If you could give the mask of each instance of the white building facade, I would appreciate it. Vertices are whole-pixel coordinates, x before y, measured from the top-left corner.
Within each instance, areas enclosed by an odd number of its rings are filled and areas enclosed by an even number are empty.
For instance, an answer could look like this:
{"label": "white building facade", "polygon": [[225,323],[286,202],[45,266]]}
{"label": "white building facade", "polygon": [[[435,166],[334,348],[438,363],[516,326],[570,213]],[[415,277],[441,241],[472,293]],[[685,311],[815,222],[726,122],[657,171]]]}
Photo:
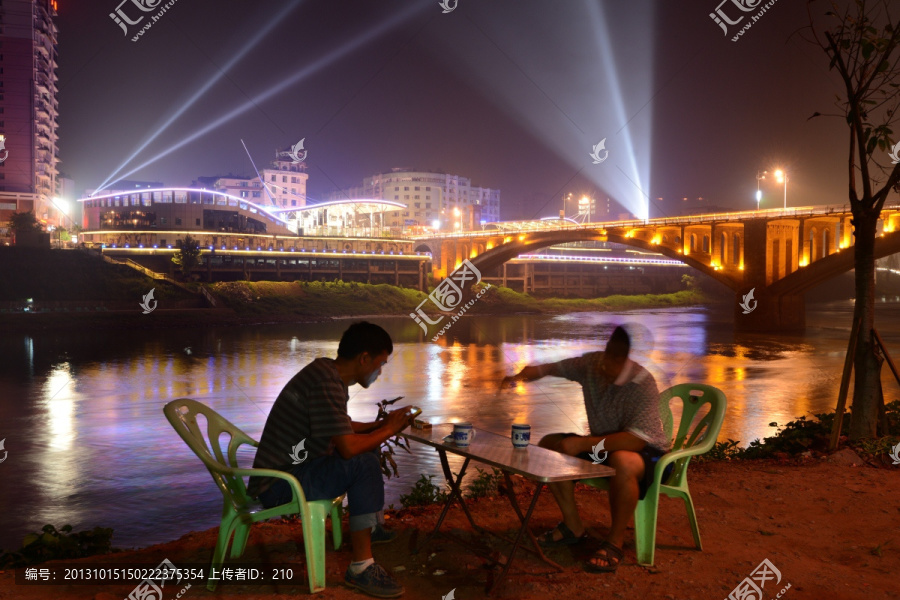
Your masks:
{"label": "white building facade", "polygon": [[407,209],[388,212],[384,215],[385,226],[394,228],[403,227],[421,227],[436,228],[443,231],[480,229],[482,224],[500,220],[500,190],[473,186],[470,179],[456,175],[442,173],[395,168],[389,173],[378,174],[364,179],[362,186],[326,195],[328,200],[342,200],[360,198],[395,201],[408,205]]}

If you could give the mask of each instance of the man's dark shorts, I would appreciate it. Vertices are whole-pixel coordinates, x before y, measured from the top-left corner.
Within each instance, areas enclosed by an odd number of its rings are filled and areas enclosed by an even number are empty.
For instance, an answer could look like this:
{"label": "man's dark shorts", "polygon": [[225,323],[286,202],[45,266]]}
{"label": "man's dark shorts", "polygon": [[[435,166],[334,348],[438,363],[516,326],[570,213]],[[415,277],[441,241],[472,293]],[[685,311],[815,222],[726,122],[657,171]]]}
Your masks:
{"label": "man's dark shorts", "polygon": [[[638,452],[642,458],[644,463],[644,476],[639,482],[639,499],[644,499],[647,491],[653,482],[656,465],[658,461],[667,452],[663,452],[649,446],[646,446]],[[674,462],[665,468],[661,481],[665,482],[670,475],[674,467]],[[593,460],[589,452],[583,452],[575,456],[582,459],[593,462]],[[564,437],[572,437],[572,436],[585,437],[579,434],[571,433],[566,433]]]}

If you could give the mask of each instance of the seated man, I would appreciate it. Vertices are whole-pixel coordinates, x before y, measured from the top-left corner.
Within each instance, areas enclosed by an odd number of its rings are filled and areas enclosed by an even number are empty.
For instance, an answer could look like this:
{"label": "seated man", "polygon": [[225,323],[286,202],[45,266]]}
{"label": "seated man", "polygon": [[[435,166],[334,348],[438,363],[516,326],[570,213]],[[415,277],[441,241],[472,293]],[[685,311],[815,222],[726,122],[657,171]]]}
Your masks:
{"label": "seated man", "polygon": [[[307,500],[331,499],[346,493],[348,498],[353,561],[345,574],[345,584],[377,597],[392,598],[400,596],[404,590],[372,557],[371,544],[391,541],[397,534],[383,528],[384,485],[377,451],[383,442],[406,428],[412,421],[410,406],[393,411],[385,419],[371,423],[353,422],[347,412],[348,386],[358,383],[366,389],[376,380],[393,349],[392,340],[384,329],[367,321],[351,324],[341,338],[336,359],[317,358],[297,373],[287,384],[276,399],[265,425],[253,466],[280,470],[291,473],[299,480]],[[290,502],[293,493],[286,481],[273,478],[252,477],[247,491],[250,495],[258,498],[266,508]]]}
{"label": "seated man", "polygon": [[[602,441],[609,454],[604,463],[617,471],[610,479],[609,496],[611,515],[610,530],[597,555],[585,564],[585,569],[592,572],[614,572],[624,555],[622,549],[626,527],[632,516],[638,500],[643,498],[652,482],[655,464],[671,447],[671,442],[665,435],[659,413],[659,392],[654,378],[646,369],[629,359],[630,338],[621,326],[614,330],[604,352],[594,352],[555,363],[526,367],[514,376],[505,378],[502,385],[515,385],[515,381],[533,381],[549,375],[566,378],[581,383],[591,436],[585,436],[569,433],[556,433],[545,436],[538,445],[566,454],[591,460],[590,451]],[[585,540],[586,533],[574,500],[574,480],[548,484],[562,512],[563,522],[542,536],[540,543],[545,546],[570,545]]]}

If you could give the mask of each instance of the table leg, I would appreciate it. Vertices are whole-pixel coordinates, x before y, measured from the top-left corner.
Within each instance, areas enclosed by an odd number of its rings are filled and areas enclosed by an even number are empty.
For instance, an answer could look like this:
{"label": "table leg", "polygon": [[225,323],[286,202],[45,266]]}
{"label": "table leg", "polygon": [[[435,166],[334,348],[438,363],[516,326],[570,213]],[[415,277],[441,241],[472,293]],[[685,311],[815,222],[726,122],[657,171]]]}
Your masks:
{"label": "table leg", "polygon": [[417,553],[424,547],[438,534],[444,520],[454,500],[458,500],[464,511],[471,525],[481,534],[483,529],[476,525],[465,503],[461,493],[461,483],[470,460],[467,456],[458,475],[454,480],[445,451],[439,448],[438,451],[443,471],[446,479],[451,488],[450,492],[441,512],[435,528],[429,534],[416,550]]}
{"label": "table leg", "polygon": [[[536,554],[546,563],[562,571],[562,567],[553,561],[547,558],[542,549],[535,536],[527,526],[528,521],[530,518],[530,511],[529,517],[523,516],[522,512],[515,495],[512,481],[509,472],[503,471],[506,484],[506,494],[533,546]],[[535,497],[539,494],[544,484],[536,481],[538,487],[535,489]],[[528,550],[528,548],[523,549]]]}
{"label": "table leg", "polygon": [[[517,513],[522,521],[522,525],[513,543],[512,548],[501,573],[485,591],[489,594],[504,580],[508,572],[516,552],[521,542],[523,535],[528,532],[538,552],[545,562],[563,571],[562,567],[546,558],[541,550],[534,537],[528,529],[528,525],[541,492],[544,486],[544,482],[536,482],[536,488],[527,512],[523,517],[513,493],[511,501]],[[507,484],[512,484],[507,475]]]}
{"label": "table leg", "polygon": [[[461,489],[461,483],[471,458],[466,458],[460,471],[455,481],[454,480],[449,465],[445,451],[439,450],[442,468],[446,479],[451,487],[450,502],[454,498],[458,499],[459,503],[473,528],[480,533],[483,533],[482,528],[476,524],[464,501]],[[443,520],[444,514],[438,524]]]}

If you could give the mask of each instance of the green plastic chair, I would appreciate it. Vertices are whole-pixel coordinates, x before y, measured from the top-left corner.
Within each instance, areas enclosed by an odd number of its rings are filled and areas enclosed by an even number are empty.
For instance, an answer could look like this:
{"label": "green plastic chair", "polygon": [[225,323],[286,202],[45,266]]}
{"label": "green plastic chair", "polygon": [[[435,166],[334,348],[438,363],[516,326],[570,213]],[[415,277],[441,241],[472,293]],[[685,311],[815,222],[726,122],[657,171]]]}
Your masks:
{"label": "green plastic chair", "polygon": [[[243,443],[258,447],[258,442],[246,434],[209,407],[192,399],[182,398],[167,403],[162,411],[180,436],[206,466],[224,497],[223,512],[207,585],[208,591],[215,591],[217,580],[212,578],[213,569],[220,572],[232,536],[230,559],[238,558],[243,554],[252,523],[285,515],[300,514],[311,594],[325,589],[325,519],[330,513],[334,548],[338,549],[342,543],[341,523],[343,495],[334,499],[307,501],[298,480],[291,474],[273,469],[239,468],[236,455],[237,450]],[[293,499],[289,503],[266,509],[248,496],[243,478],[250,475],[281,478],[287,481],[293,492]],[[227,433],[230,439],[227,449],[227,461],[222,451],[220,439],[223,433]],[[206,437],[197,421],[197,414],[203,414],[207,422]]]}
{"label": "green plastic chair", "polygon": [[[704,384],[687,383],[676,385],[662,392],[660,396],[660,412],[666,434],[671,439],[673,420],[669,405],[672,398],[679,398],[683,404],[682,416],[672,450],[660,458],[656,466],[654,479],[643,500],[639,500],[635,509],[635,539],[637,560],[640,565],[654,565],[657,517],[660,494],[684,500],[696,548],[702,551],[702,545],[694,507],[687,483],[687,467],[692,456],[704,454],[714,446],[723,422],[727,404],[725,394],[716,387]],[[600,489],[610,489],[606,478],[594,478],[581,482]],[[701,407],[708,404],[710,409],[698,422],[692,431],[688,431],[694,418]],[[661,481],[664,470],[670,464],[675,464],[665,483]]]}

